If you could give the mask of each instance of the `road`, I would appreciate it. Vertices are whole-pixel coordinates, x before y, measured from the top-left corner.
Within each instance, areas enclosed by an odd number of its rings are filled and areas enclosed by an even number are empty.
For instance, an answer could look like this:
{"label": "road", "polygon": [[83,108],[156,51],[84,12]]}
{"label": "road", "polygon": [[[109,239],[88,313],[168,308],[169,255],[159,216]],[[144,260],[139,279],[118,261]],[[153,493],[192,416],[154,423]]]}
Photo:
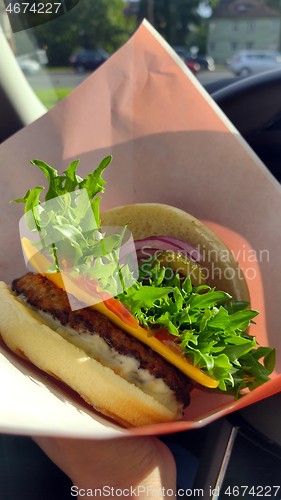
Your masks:
{"label": "road", "polygon": [[[80,75],[75,73],[71,70],[64,72],[60,71],[56,72],[50,72],[44,71],[37,75],[32,75],[26,76],[31,85],[34,90],[39,90],[53,88],[75,88],[87,78],[91,73],[87,73]],[[223,79],[229,78],[233,78],[233,76],[229,71],[225,70],[216,70],[212,72],[208,71],[200,72],[197,76],[198,79],[203,85]]]}
{"label": "road", "polygon": [[234,78],[234,75],[227,70],[216,70],[212,72],[208,71],[201,72],[197,75],[197,79],[204,85],[217,81],[230,78],[230,79]]}
{"label": "road", "polygon": [[75,73],[70,70],[65,72],[48,72],[47,70],[43,70],[43,71],[36,75],[27,75],[27,79],[34,90],[40,90],[54,88],[75,88],[87,78],[91,73],[87,73],[80,75]]}

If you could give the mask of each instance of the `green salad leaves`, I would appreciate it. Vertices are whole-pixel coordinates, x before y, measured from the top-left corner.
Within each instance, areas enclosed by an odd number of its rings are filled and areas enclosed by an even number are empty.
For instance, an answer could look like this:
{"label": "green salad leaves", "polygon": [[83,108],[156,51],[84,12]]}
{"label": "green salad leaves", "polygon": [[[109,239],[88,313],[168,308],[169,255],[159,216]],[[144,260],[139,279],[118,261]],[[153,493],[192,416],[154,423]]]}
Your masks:
{"label": "green salad leaves", "polygon": [[39,198],[43,187],[39,186],[27,192],[23,198],[12,200],[17,203],[25,203],[25,222],[27,227],[38,239],[34,241],[29,240],[31,244],[39,248],[40,252],[44,252],[53,260],[47,272],[56,272],[66,269],[73,278],[82,277],[88,283],[94,281],[105,292],[115,295],[133,284],[134,280],[133,275],[126,263],[121,266],[119,262],[119,255],[126,231],[126,227],[121,229],[119,234],[102,234],[100,226],[99,205],[101,197],[96,197],[98,193],[103,192],[105,183],[101,176],[105,168],[110,164],[112,157],[108,156],[102,160],[96,170],[83,179],[77,175],[76,170],[80,160],[73,161],[62,175],[44,162],[32,159],[31,163],[41,169],[47,178],[49,185],[45,198],[45,203],[41,203]]}
{"label": "green salad leaves", "polygon": [[95,195],[104,191],[105,182],[101,176],[104,170],[111,162],[110,155],[103,160],[95,171],[83,179],[75,173],[79,160],[72,162],[62,176],[57,171],[42,161],[34,160],[31,163],[43,171],[49,183],[49,187],[43,204],[39,199],[43,186],[38,186],[28,191],[24,197],[12,201],[25,204],[26,223],[30,231],[37,234],[39,239],[32,243],[54,259],[49,271],[54,272],[67,267],[87,280],[93,280],[101,285],[104,290],[116,296],[132,313],[139,321],[140,325],[148,330],[148,335],[153,335],[155,330],[165,328],[180,347],[187,358],[205,373],[219,382],[217,390],[232,395],[237,399],[243,395],[244,389],[252,390],[267,381],[275,366],[275,349],[259,346],[254,337],[246,331],[259,312],[248,309],[249,303],[232,301],[228,294],[205,285],[193,287],[189,276],[185,279],[173,273],[170,264],[163,268],[155,256],[140,264],[137,282],[130,266],[130,254],[125,264],[120,265],[118,261],[126,227],[121,230],[119,234],[102,234],[100,228],[99,205],[101,198]]}
{"label": "green salad leaves", "polygon": [[[275,349],[268,347],[258,347],[255,339],[245,331],[253,320],[259,313],[248,308],[249,302],[228,302],[231,298],[229,294],[213,289],[207,286],[192,287],[189,275],[182,284],[178,275],[171,276],[171,272],[167,273],[167,268],[160,267],[160,263],[155,257],[142,262],[139,268],[139,279],[130,289],[117,296],[148,330],[154,329],[154,325],[167,328],[170,334],[176,337],[176,341],[182,349],[186,357],[192,361],[195,366],[199,365],[202,371],[219,382],[218,390],[234,395],[237,400],[241,395],[241,390],[247,388],[251,391],[268,380],[275,366]],[[263,357],[263,363],[259,362]]]}

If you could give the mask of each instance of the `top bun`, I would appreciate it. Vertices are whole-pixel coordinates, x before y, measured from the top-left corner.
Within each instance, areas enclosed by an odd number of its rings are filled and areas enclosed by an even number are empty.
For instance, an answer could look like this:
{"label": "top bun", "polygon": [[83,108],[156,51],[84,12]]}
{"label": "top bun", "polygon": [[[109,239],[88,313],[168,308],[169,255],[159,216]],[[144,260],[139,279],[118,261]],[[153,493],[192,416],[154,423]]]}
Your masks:
{"label": "top bun", "polygon": [[168,236],[177,238],[188,243],[199,250],[203,258],[199,261],[201,266],[206,269],[207,281],[208,285],[222,291],[229,293],[234,300],[239,300],[250,301],[248,287],[244,276],[240,267],[232,253],[222,240],[209,228],[197,219],[189,214],[179,209],[163,204],[146,203],[123,206],[108,210],[101,213],[101,222],[102,226],[123,226],[129,222],[129,229],[132,233],[134,240],[144,239],[153,236]]}

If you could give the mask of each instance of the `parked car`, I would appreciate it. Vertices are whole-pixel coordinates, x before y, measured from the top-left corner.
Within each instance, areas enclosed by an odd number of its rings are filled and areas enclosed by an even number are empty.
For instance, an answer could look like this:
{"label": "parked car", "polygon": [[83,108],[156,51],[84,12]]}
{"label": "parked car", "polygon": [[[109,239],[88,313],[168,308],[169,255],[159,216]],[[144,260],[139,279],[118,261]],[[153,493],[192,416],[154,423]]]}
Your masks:
{"label": "parked car", "polygon": [[201,68],[200,64],[192,59],[189,54],[187,50],[182,47],[173,47],[175,51],[181,58],[185,63],[189,69],[194,73],[192,74],[198,74]]}
{"label": "parked car", "polygon": [[70,57],[70,62],[75,71],[80,74],[86,71],[93,71],[97,68],[110,57],[110,54],[101,48],[94,51],[82,51]]}
{"label": "parked car", "polygon": [[40,68],[40,64],[36,61],[27,57],[19,57],[18,56],[17,61],[22,71],[27,75],[31,75],[36,74],[39,72]]}
{"label": "parked car", "polygon": [[242,51],[238,52],[234,55],[230,61],[227,61],[227,66],[230,71],[236,76],[247,76],[264,72],[270,70],[281,68],[281,53],[277,52],[269,51],[255,51]]}
{"label": "parked car", "polygon": [[195,75],[199,73],[201,68],[199,63],[197,63],[197,62],[185,59],[183,59],[186,65]]}
{"label": "parked car", "polygon": [[213,71],[215,70],[215,65],[214,60],[211,56],[201,55],[197,55],[197,56],[192,58],[192,60],[200,64],[202,70],[206,70]]}
{"label": "parked car", "polygon": [[200,65],[200,69],[203,70],[208,70],[213,71],[215,68],[214,60],[212,57],[203,55],[192,56],[192,54],[183,47],[173,47],[175,51],[185,62],[196,63]]}

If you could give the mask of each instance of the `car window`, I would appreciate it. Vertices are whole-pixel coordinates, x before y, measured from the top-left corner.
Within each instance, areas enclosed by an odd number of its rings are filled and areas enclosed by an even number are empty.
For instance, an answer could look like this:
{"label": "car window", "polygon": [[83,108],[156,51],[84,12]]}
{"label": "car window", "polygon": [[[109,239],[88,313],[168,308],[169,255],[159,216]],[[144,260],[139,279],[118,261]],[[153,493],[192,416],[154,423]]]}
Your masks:
{"label": "car window", "polygon": [[[7,6],[14,4],[0,0],[0,25],[25,76],[36,94],[48,110],[73,90],[94,70],[129,39],[137,27],[136,15],[125,15],[126,3],[122,0],[84,0],[76,1],[76,6],[65,14],[48,22],[14,33],[10,23],[11,15]],[[72,0],[64,2],[70,4]],[[89,66],[93,62],[93,68]]]}
{"label": "car window", "polygon": [[269,62],[273,62],[273,64],[276,60],[277,59],[273,57],[268,55],[262,55],[261,57],[262,61]]}
{"label": "car window", "polygon": [[[276,0],[267,0],[267,3],[256,0],[247,1],[239,0],[178,0],[164,2],[160,0],[70,0],[75,6],[63,15],[42,24],[13,33],[10,22],[11,14],[6,7],[14,2],[0,0],[0,24],[22,71],[42,103],[49,109],[67,95],[104,62],[111,55],[129,39],[144,18],[148,19],[175,50],[203,85],[222,79],[231,79],[236,77],[247,76],[255,71],[266,71],[266,64],[273,63],[281,57],[280,47],[281,33],[280,18],[281,8]],[[230,65],[236,60],[237,64],[247,61],[247,66],[243,68]],[[256,70],[252,66],[257,63]]]}

